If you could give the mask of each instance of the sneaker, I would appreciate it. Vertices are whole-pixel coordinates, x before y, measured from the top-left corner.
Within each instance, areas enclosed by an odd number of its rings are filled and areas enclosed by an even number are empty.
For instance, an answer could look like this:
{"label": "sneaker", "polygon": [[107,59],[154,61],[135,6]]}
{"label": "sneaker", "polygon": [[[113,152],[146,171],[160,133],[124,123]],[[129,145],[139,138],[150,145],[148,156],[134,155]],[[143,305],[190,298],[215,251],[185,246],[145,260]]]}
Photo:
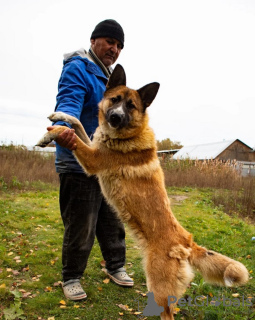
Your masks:
{"label": "sneaker", "polygon": [[84,300],[88,297],[87,296],[80,283],[80,280],[78,279],[72,279],[67,281],[62,284],[63,291],[66,298],[75,301],[80,300]]}
{"label": "sneaker", "polygon": [[117,269],[113,271],[110,271],[106,270],[107,275],[109,276],[111,280],[115,282],[117,284],[121,286],[123,286],[130,287],[134,285],[134,283],[132,279],[127,275],[125,268],[122,267],[122,268]]}

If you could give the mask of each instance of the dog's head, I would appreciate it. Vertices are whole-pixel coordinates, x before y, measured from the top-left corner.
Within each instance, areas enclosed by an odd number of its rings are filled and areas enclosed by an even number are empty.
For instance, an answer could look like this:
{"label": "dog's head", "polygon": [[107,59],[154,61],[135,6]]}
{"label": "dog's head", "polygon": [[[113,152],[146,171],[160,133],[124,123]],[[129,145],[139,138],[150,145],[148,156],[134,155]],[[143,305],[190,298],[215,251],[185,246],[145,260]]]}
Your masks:
{"label": "dog's head", "polygon": [[122,66],[118,64],[111,75],[107,84],[103,99],[99,105],[99,123],[103,128],[105,133],[106,133],[113,138],[123,138],[131,136],[140,128],[142,127],[147,118],[146,110],[155,98],[159,88],[159,83],[151,83],[137,90],[133,90],[126,87],[126,77],[125,72]]}

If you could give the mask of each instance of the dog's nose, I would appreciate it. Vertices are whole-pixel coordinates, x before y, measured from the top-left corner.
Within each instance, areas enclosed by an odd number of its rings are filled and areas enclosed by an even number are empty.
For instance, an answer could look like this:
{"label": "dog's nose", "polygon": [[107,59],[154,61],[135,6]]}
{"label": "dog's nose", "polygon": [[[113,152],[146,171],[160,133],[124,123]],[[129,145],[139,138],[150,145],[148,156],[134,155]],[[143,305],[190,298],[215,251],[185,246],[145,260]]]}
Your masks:
{"label": "dog's nose", "polygon": [[112,127],[116,128],[120,126],[121,126],[122,122],[124,118],[124,115],[118,113],[112,112],[114,113],[111,113],[109,117],[109,121],[108,121]]}

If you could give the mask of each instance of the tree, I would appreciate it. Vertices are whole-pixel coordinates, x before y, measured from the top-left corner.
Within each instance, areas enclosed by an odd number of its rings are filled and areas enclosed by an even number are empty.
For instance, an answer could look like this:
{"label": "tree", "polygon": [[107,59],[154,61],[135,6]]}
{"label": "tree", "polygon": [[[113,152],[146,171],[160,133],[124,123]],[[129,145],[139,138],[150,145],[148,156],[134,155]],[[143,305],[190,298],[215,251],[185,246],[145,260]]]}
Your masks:
{"label": "tree", "polygon": [[157,144],[158,150],[166,150],[179,149],[183,147],[179,141],[173,141],[175,142],[171,141],[168,137],[167,139],[163,139],[162,141],[157,140]]}

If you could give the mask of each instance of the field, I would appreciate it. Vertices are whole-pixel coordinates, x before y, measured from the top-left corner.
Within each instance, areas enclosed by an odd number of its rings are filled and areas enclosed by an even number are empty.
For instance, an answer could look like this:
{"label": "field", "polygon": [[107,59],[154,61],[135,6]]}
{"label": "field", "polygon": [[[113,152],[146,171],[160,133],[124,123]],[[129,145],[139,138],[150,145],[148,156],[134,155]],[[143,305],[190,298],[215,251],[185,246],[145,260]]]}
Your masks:
{"label": "field", "polygon": [[[103,271],[102,258],[97,241],[94,246],[82,282],[89,298],[84,302],[71,302],[64,298],[61,287],[61,252],[63,227],[59,212],[58,199],[58,178],[54,171],[53,156],[43,157],[39,154],[16,148],[6,147],[0,150],[0,238],[0,319],[57,320],[81,319],[90,320],[146,319],[142,313],[147,301],[145,279],[142,269],[140,250],[127,230],[127,256],[126,267],[135,282],[134,288],[121,288],[110,282]],[[238,210],[242,204],[230,207],[228,215],[225,211],[226,204],[214,204],[217,193],[230,195],[234,192],[232,179],[232,187],[199,186],[195,175],[196,186],[184,179],[185,171],[164,163],[169,195],[174,213],[184,227],[193,233],[196,242],[213,250],[218,251],[244,263],[250,273],[250,281],[246,286],[238,288],[222,288],[209,285],[197,274],[184,296],[186,302],[176,306],[176,319],[229,319],[255,319],[255,281],[253,277],[255,270],[255,242],[251,240],[255,233],[255,228],[251,209],[245,217]],[[185,185],[173,187],[167,179],[176,179],[177,174]],[[195,173],[194,165],[190,165],[190,175]],[[248,187],[249,193],[253,192],[251,183]],[[158,317],[152,316],[147,319],[158,319]],[[239,198],[244,190],[239,190]]]}

